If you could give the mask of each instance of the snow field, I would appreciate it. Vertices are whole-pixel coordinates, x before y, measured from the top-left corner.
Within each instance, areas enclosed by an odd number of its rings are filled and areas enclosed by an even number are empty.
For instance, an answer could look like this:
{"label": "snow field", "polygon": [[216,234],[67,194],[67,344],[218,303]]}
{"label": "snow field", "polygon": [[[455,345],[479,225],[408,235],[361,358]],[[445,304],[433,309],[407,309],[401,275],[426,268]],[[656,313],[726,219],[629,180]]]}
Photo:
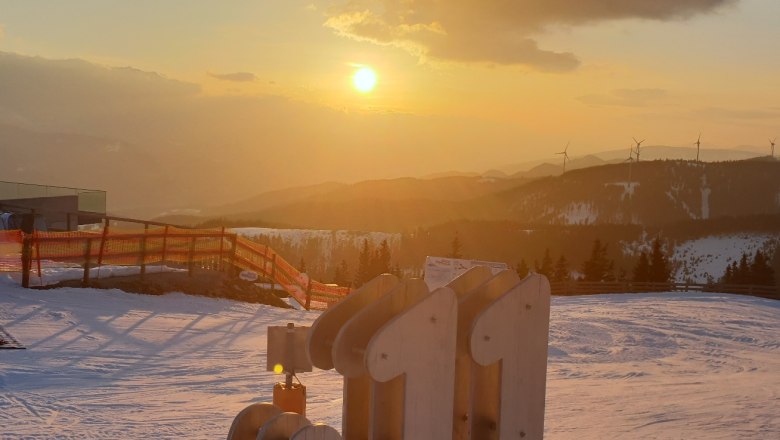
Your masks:
{"label": "snow field", "polygon": [[[316,313],[179,294],[149,296],[90,289],[25,290],[6,278],[0,281],[0,323],[29,349],[0,351],[0,439],[102,438],[224,438],[236,413],[253,401],[270,401],[272,385],[281,378],[265,371],[266,326],[293,322],[303,326],[316,319]],[[546,439],[681,438],[690,439],[763,439],[780,437],[780,301],[719,294],[644,294],[553,298],[547,388]],[[308,389],[308,418],[339,428],[341,411],[341,377],[330,370],[299,375]]]}

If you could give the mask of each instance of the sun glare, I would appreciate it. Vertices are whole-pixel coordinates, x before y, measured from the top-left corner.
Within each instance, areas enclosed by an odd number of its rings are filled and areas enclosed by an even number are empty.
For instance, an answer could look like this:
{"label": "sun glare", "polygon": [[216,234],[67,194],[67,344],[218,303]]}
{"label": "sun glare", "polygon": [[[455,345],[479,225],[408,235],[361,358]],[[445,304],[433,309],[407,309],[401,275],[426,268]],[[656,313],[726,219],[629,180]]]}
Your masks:
{"label": "sun glare", "polygon": [[363,93],[367,93],[373,90],[377,82],[377,77],[375,72],[371,68],[367,67],[360,67],[355,73],[352,78],[353,84],[357,90]]}

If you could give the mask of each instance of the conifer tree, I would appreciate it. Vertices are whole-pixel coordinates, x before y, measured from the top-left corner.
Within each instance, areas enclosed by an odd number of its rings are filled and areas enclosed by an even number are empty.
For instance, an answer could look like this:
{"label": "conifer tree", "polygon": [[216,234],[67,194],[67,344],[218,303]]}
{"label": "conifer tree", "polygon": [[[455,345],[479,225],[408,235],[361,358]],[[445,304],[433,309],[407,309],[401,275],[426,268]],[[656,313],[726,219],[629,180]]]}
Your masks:
{"label": "conifer tree", "polygon": [[757,250],[750,268],[751,272],[751,283],[759,285],[775,285],[774,272],[771,266],[768,264],[767,259],[761,251],[762,250]]}
{"label": "conifer tree", "polygon": [[299,272],[304,273],[308,272],[307,271],[305,260],[302,256],[299,263],[299,269],[298,267]]}
{"label": "conifer tree", "polygon": [[650,279],[650,264],[648,256],[645,252],[641,252],[640,257],[637,263],[634,268],[633,275],[633,281],[638,282],[648,282]]}
{"label": "conifer tree", "polygon": [[346,260],[342,260],[336,267],[334,273],[334,283],[340,286],[350,286],[351,283],[348,264]]}
{"label": "conifer tree", "polygon": [[553,261],[550,255],[549,247],[545,250],[545,254],[540,267],[537,267],[537,273],[546,276],[548,279],[553,277],[554,269]]}
{"label": "conifer tree", "polygon": [[721,277],[720,282],[724,284],[733,284],[733,278],[732,267],[730,263],[726,268],[723,276]]}
{"label": "conifer tree", "polygon": [[389,273],[391,270],[391,255],[388,243],[386,239],[381,242],[379,249],[377,249],[375,263],[373,266],[373,271],[369,279],[373,278],[381,274],[385,273]]}
{"label": "conifer tree", "polygon": [[557,261],[554,268],[553,277],[553,281],[560,282],[569,281],[571,277],[568,262],[564,255],[561,255]]}
{"label": "conifer tree", "polygon": [[451,251],[448,257],[451,258],[459,259],[463,258],[462,249],[462,245],[459,238],[458,231],[456,231],[453,241],[451,243]]}
{"label": "conifer tree", "polygon": [[590,258],[583,263],[582,269],[584,281],[598,282],[603,281],[608,281],[614,278],[614,262],[607,259],[607,252],[608,244],[602,246],[600,239],[595,239]]}
{"label": "conifer tree", "polygon": [[731,265],[731,283],[734,284],[739,284],[739,271],[738,266],[736,261],[733,261]]}
{"label": "conifer tree", "polygon": [[735,284],[751,284],[751,279],[750,266],[748,262],[748,257],[746,253],[743,253],[738,266],[735,278]]}
{"label": "conifer tree", "polygon": [[654,282],[668,282],[671,276],[668,260],[663,251],[663,247],[660,238],[656,238],[653,243],[652,253],[650,259],[650,272],[649,281]]}
{"label": "conifer tree", "polygon": [[525,260],[521,259],[520,263],[518,263],[516,267],[516,271],[518,275],[521,279],[523,279],[528,276],[529,272],[529,268]]}
{"label": "conifer tree", "polygon": [[364,239],[359,256],[357,268],[355,276],[354,285],[355,287],[359,287],[369,280],[371,260],[371,251],[367,239]]}

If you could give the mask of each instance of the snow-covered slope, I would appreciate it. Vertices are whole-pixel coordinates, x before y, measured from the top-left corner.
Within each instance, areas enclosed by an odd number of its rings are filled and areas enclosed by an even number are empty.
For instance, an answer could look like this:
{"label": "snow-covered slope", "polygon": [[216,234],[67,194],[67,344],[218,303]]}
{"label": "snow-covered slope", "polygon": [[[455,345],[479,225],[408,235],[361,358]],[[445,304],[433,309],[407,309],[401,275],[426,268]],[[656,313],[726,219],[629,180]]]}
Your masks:
{"label": "snow-covered slope", "polygon": [[[148,296],[88,289],[24,290],[4,278],[0,282],[0,323],[29,349],[21,351],[0,350],[0,438],[172,438],[205,439],[224,438],[235,414],[252,401],[270,401],[272,385],[279,378],[264,371],[266,326],[293,322],[305,325],[317,317],[315,313],[277,309],[259,305],[181,295]],[[720,294],[649,294],[553,298],[546,425],[546,439],[674,438],[697,439],[765,439],[780,437],[780,420],[777,416],[780,386],[780,302]],[[309,394],[308,416],[313,420],[339,427],[341,408],[341,378],[333,372],[317,371],[301,375]]]}
{"label": "snow-covered slope", "polygon": [[687,241],[676,246],[672,260],[676,266],[675,281],[680,282],[690,281],[696,283],[704,283],[712,281],[718,281],[723,275],[728,265],[735,261],[738,262],[744,252],[751,258],[757,250],[761,250],[765,255],[773,255],[780,244],[780,237],[773,234],[757,234],[746,233],[716,236],[710,236],[694,240]]}

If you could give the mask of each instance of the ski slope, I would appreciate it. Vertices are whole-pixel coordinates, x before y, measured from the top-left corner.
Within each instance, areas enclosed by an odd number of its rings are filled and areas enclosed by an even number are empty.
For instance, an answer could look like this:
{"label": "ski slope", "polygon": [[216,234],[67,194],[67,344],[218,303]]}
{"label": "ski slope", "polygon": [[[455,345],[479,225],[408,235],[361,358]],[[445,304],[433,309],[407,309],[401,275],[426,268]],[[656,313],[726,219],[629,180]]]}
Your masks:
{"label": "ski slope", "polygon": [[[179,294],[150,296],[91,289],[24,290],[5,276],[0,281],[0,324],[29,349],[25,350],[0,350],[0,439],[102,438],[109,439],[171,438],[204,439],[224,438],[236,413],[251,402],[270,400],[272,384],[280,378],[265,371],[265,338],[267,325],[309,324],[318,314]],[[719,294],[669,294],[554,297],[552,307],[546,426],[546,439],[757,439],[780,438],[780,301]],[[300,375],[308,390],[308,416],[312,420],[340,427],[341,379],[335,372],[317,371]]]}

